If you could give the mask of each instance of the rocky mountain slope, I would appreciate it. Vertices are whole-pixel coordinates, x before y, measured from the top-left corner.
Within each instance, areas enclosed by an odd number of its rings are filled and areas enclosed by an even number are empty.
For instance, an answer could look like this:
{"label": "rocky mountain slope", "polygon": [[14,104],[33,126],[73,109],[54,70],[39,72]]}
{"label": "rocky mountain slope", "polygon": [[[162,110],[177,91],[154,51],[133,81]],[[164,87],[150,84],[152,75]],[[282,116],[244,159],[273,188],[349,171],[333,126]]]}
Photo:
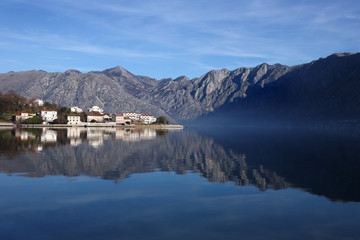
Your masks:
{"label": "rocky mountain slope", "polygon": [[295,111],[300,100],[301,111],[305,111],[307,115],[317,113],[320,107],[321,111],[328,112],[335,108],[357,116],[359,103],[360,64],[360,54],[348,54],[337,54],[306,64],[290,67],[278,64],[273,65],[263,64],[253,68],[241,68],[231,71],[226,69],[210,71],[199,78],[192,79],[182,76],[176,79],[166,79],[158,80],[147,77],[135,75],[120,67],[99,71],[84,73],[74,70],[69,70],[64,73],[50,73],[42,71],[11,72],[0,75],[0,91],[6,92],[12,90],[28,98],[33,97],[60,104],[69,107],[75,105],[85,108],[96,105],[104,108],[106,112],[113,112],[136,111],[152,114],[156,116],[167,115],[172,119],[180,121],[194,119],[202,115],[213,112],[218,109],[229,109],[233,108],[237,111],[253,110],[262,111],[267,111],[274,108],[283,112]]}
{"label": "rocky mountain slope", "polygon": [[224,104],[215,112],[203,117],[208,119],[212,118],[215,120],[222,116],[226,115],[236,119],[249,120],[257,119],[260,120],[321,120],[360,120],[360,54],[354,54],[347,53],[343,54],[334,54],[324,59],[320,59],[307,64],[291,67],[289,71],[274,81],[264,86],[254,86],[246,92],[247,98],[238,98],[231,103]]}

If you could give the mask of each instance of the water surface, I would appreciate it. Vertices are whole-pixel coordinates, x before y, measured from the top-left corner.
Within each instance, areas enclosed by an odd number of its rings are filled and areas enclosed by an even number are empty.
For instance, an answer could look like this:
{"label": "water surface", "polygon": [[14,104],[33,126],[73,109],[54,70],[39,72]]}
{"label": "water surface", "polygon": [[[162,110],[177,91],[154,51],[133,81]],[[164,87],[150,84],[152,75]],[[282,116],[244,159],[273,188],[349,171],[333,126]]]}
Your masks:
{"label": "water surface", "polygon": [[69,128],[65,129],[17,129],[0,131],[0,239],[220,239],[360,239],[360,176],[360,139],[356,137],[331,133],[285,130],[264,130],[200,132],[189,130],[165,131],[108,128],[104,129]]}

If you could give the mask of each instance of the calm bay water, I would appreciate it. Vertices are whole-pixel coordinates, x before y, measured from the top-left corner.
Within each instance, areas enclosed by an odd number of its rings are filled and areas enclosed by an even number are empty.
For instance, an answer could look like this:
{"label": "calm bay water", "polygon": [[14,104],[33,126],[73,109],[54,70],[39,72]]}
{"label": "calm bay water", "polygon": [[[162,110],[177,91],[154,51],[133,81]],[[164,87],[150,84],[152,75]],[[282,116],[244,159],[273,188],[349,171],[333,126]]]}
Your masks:
{"label": "calm bay water", "polygon": [[234,131],[218,130],[213,133],[189,130],[175,131],[165,131],[125,129],[92,129],[71,128],[67,129],[26,129],[0,130],[0,239],[249,239],[360,239],[360,137],[319,132],[284,130],[238,130]]}

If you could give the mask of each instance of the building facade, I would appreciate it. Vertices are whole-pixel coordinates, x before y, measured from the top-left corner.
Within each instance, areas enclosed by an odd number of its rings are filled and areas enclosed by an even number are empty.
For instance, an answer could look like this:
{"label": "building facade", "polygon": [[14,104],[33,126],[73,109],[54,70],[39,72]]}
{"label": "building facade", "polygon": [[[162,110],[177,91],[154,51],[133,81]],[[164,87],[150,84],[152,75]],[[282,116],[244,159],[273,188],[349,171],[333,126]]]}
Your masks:
{"label": "building facade", "polygon": [[37,106],[42,107],[44,104],[44,102],[40,99],[36,99],[32,102]]}
{"label": "building facade", "polygon": [[126,112],[122,114],[124,115],[122,116],[127,117],[134,121],[139,121],[140,119],[141,113],[131,112]]}
{"label": "building facade", "polygon": [[25,112],[21,111],[23,112],[20,112],[12,116],[12,120],[15,122],[21,122],[27,119],[33,117],[28,114],[30,113]]}
{"label": "building facade", "polygon": [[84,111],[80,108],[76,106],[72,107],[71,106],[70,111],[74,113],[80,113]]}
{"label": "building facade", "polygon": [[112,117],[108,114],[102,114],[104,121],[104,122],[108,122],[112,121]]}
{"label": "building facade", "polygon": [[94,106],[88,109],[89,112],[97,112],[101,114],[103,114],[103,109],[97,106]]}
{"label": "building facade", "polygon": [[68,114],[67,117],[68,123],[66,124],[75,125],[80,124],[81,122],[81,120],[80,115],[74,114]]}
{"label": "building facade", "polygon": [[140,120],[142,120],[144,124],[151,124],[156,122],[157,118],[154,117],[154,116],[147,114],[143,114],[140,116]]}
{"label": "building facade", "polygon": [[85,111],[87,112],[84,112],[86,117],[86,121],[89,122],[93,121],[93,122],[95,121],[99,123],[103,123],[104,122],[104,118],[102,114],[98,112],[94,111],[96,112]]}
{"label": "building facade", "polygon": [[47,122],[51,122],[57,119],[57,111],[53,110],[40,110],[38,114],[42,119],[43,121],[49,123]]}
{"label": "building facade", "polygon": [[125,120],[123,114],[112,114],[112,121],[115,122],[117,123],[115,124],[125,124]]}

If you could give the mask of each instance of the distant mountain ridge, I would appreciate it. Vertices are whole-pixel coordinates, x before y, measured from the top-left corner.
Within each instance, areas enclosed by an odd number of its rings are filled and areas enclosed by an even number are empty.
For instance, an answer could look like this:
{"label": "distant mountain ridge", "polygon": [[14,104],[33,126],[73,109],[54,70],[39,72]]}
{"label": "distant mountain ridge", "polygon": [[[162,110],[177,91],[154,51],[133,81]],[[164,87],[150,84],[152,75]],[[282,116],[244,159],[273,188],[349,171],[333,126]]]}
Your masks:
{"label": "distant mountain ridge", "polygon": [[226,69],[210,71],[199,78],[190,79],[184,76],[173,79],[166,79],[158,80],[148,77],[135,75],[119,66],[111,69],[82,73],[76,70],[68,70],[64,73],[39,71],[12,72],[0,74],[0,91],[6,92],[12,90],[28,98],[34,97],[69,107],[75,105],[85,108],[96,105],[104,108],[106,112],[114,112],[135,111],[152,114],[156,116],[167,115],[170,119],[180,121],[194,119],[209,113],[225,112],[232,109],[246,114],[250,111],[267,112],[275,111],[278,115],[298,112],[301,116],[321,115],[325,117],[330,116],[359,117],[360,92],[360,53],[340,53],[305,64],[290,67],[281,64],[269,65],[264,63],[253,68],[240,68],[230,71]]}
{"label": "distant mountain ridge", "polygon": [[332,120],[336,121],[341,120],[360,120],[360,54],[346,53],[341,54],[334,54],[326,58],[322,58],[310,63],[291,67],[287,73],[281,76],[274,81],[264,86],[254,86],[246,92],[246,98],[238,98],[230,103],[222,105],[217,111],[206,116],[208,121],[210,118],[217,119],[222,116],[227,116],[245,121],[262,120],[288,120],[292,121],[297,120],[317,120],[321,121]]}

